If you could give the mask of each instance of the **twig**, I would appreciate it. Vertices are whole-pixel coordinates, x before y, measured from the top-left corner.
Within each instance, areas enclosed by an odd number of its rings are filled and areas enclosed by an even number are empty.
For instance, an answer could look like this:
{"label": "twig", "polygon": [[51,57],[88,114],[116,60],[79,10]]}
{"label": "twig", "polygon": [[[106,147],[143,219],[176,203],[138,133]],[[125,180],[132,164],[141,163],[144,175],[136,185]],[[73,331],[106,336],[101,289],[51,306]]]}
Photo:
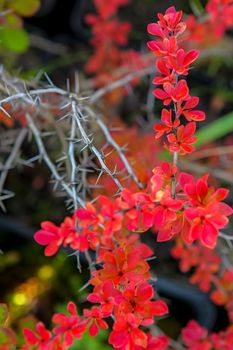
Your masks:
{"label": "twig", "polygon": [[16,139],[10,154],[5,163],[4,168],[4,169],[1,174],[0,179],[0,194],[2,194],[4,185],[8,172],[12,165],[12,164],[16,158],[20,148],[28,132],[26,128],[22,128],[24,129],[21,129]]}
{"label": "twig", "polygon": [[91,276],[92,278],[92,271],[95,270],[95,267],[90,254],[88,250],[86,250],[84,254],[85,254],[85,257],[88,263]]}
{"label": "twig", "polygon": [[[177,341],[170,338],[169,339],[169,345],[171,345],[174,349],[179,350],[185,350],[185,349],[182,344],[181,344]],[[155,325],[151,325],[153,326],[150,326],[151,333],[156,336],[161,335],[165,335],[163,331],[157,326]]]}
{"label": "twig", "polygon": [[[71,167],[71,183],[74,201],[74,208],[77,209],[77,196],[75,183],[76,179],[75,180],[76,175],[77,167],[75,159],[74,150],[74,140],[76,132],[76,124],[74,116],[72,116],[71,125],[71,130],[69,146],[68,150],[68,154],[70,159]],[[72,105],[72,110],[73,108],[73,104],[75,103],[73,100]]]}
{"label": "twig", "polygon": [[[172,192],[172,197],[175,198],[176,190],[176,179],[174,175],[172,178],[172,187],[171,194]],[[172,161],[173,165],[177,166],[178,164],[178,152],[174,152],[173,155],[173,159]]]}
{"label": "twig", "polygon": [[90,96],[89,101],[92,103],[94,103],[99,99],[108,93],[114,90],[124,86],[137,77],[142,77],[156,71],[154,66],[150,66],[141,70],[136,71],[133,73],[128,74],[122,78],[111,83],[98,90],[93,94]]}
{"label": "twig", "polygon": [[90,116],[95,119],[97,123],[103,132],[105,136],[108,143],[112,145],[118,153],[127,171],[130,176],[135,182],[139,188],[143,188],[144,187],[143,183],[141,183],[137,177],[137,176],[127,159],[121,148],[118,144],[112,137],[109,131],[109,130],[100,117],[96,114],[89,108],[87,107],[86,109]]}
{"label": "twig", "polygon": [[154,71],[151,75],[150,73],[150,79],[148,92],[147,97],[146,109],[148,121],[151,127],[151,124],[152,126],[155,118],[153,114],[154,107],[155,101],[155,99],[153,93],[154,85],[153,87],[152,79],[154,76]]}
{"label": "twig", "polygon": [[40,89],[30,90],[27,92],[20,92],[2,99],[0,104],[10,103],[16,100],[23,99],[23,100],[31,105],[35,105],[38,106],[38,100],[33,100],[32,97],[34,96],[39,97],[37,96],[51,93],[55,93],[63,96],[67,96],[68,98],[69,93],[66,91],[56,87],[48,87],[46,88]]}
{"label": "twig", "polygon": [[2,195],[0,197],[0,206],[5,213],[6,209],[3,203],[3,201],[11,198],[14,197],[14,193],[10,191],[4,190],[3,189]]}
{"label": "twig", "polygon": [[106,165],[104,161],[104,158],[97,149],[92,143],[92,141],[88,136],[82,125],[79,115],[84,119],[84,118],[80,110],[77,106],[77,105],[72,104],[72,110],[75,117],[76,122],[81,134],[83,142],[84,142],[85,146],[89,148],[91,151],[97,158],[101,166],[101,170],[103,173],[103,171],[107,173],[113,180],[119,189],[122,191],[123,187],[118,179],[117,179],[115,170],[112,172]]}
{"label": "twig", "polygon": [[48,39],[34,34],[30,34],[29,36],[30,40],[30,45],[33,47],[37,48],[55,55],[61,56],[67,53],[67,47],[59,43],[56,43]]}
{"label": "twig", "polygon": [[196,160],[206,158],[213,156],[219,156],[229,154],[233,154],[233,146],[218,146],[220,147],[215,147],[207,149],[196,151],[192,154],[189,155],[189,159],[194,160]]}
{"label": "twig", "polygon": [[[173,175],[172,180],[172,188],[171,190],[172,198],[175,198],[176,194],[176,188],[177,184],[176,177],[177,176]],[[172,162],[174,166],[177,166],[178,164],[178,151],[177,151],[173,153],[173,157]],[[177,114],[177,107],[175,102],[173,102],[175,117],[175,119],[179,119],[178,115]],[[175,74],[176,80],[176,84],[178,84],[178,78],[179,76],[176,72]]]}
{"label": "twig", "polygon": [[203,174],[207,172],[224,182],[227,182],[233,184],[233,175],[223,170],[205,166],[196,162],[194,162],[180,161],[180,164],[181,168],[188,170],[190,170],[198,174]]}
{"label": "twig", "polygon": [[227,241],[233,241],[233,234],[232,236],[222,233],[224,232],[219,232],[219,237],[223,238]]}
{"label": "twig", "polygon": [[53,163],[50,159],[44,145],[40,135],[40,133],[33,121],[33,120],[29,114],[25,114],[28,124],[28,125],[32,132],[35,138],[35,140],[37,144],[39,152],[41,156],[50,170],[53,176],[56,180],[57,182],[61,184],[62,187],[67,194],[73,201],[77,200],[78,203],[83,207],[85,206],[85,202],[80,198],[77,196],[74,197],[72,189],[70,189],[66,182],[63,179],[58,173],[56,168]]}

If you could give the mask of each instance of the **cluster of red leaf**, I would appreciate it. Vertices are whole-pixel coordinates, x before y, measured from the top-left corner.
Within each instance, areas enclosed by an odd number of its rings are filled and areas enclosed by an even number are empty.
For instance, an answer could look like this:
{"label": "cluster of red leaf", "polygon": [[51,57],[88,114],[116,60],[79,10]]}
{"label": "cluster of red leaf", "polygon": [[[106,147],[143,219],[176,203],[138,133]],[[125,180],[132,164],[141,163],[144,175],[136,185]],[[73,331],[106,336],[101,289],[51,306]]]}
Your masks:
{"label": "cluster of red leaf", "polygon": [[116,349],[138,349],[147,348],[148,344],[148,335],[138,327],[142,326],[147,327],[154,323],[154,317],[165,315],[168,311],[167,306],[163,301],[159,300],[154,301],[154,291],[152,287],[148,282],[150,278],[149,269],[149,265],[145,260],[154,253],[146,245],[139,243],[137,235],[131,235],[128,239],[123,235],[119,235],[117,238],[118,243],[115,247],[112,242],[112,250],[108,251],[101,249],[98,254],[97,262],[102,264],[102,268],[93,272],[93,277],[90,281],[94,287],[94,291],[86,298],[93,303],[99,303],[101,312],[107,316],[112,315],[114,320],[113,328],[109,338],[109,342]]}
{"label": "cluster of red leaf", "polygon": [[221,332],[217,333],[213,333],[209,335],[207,329],[203,328],[195,321],[191,320],[187,325],[182,331],[182,339],[184,344],[188,350],[232,350],[233,338],[233,330],[232,326],[229,326],[226,331]]}
{"label": "cluster of red leaf", "polygon": [[72,302],[69,302],[67,306],[68,315],[61,313],[54,314],[52,320],[55,326],[52,332],[48,330],[42,322],[37,323],[34,331],[30,329],[24,329],[25,343],[26,344],[22,346],[22,350],[30,350],[34,349],[45,350],[64,350],[69,348],[73,343],[75,339],[80,339],[86,328],[87,324],[87,320],[82,320],[77,313],[76,305]]}
{"label": "cluster of red leaf", "polygon": [[212,283],[215,278],[215,274],[219,272],[221,264],[221,258],[217,255],[215,251],[197,243],[192,245],[185,245],[179,238],[174,246],[171,251],[172,257],[179,260],[179,267],[181,271],[185,273],[189,271],[194,268],[195,269],[192,274],[190,278],[190,282],[194,284],[198,284],[199,288],[204,292],[208,292],[210,290]]}
{"label": "cluster of red leaf", "polygon": [[214,280],[213,278],[213,283],[215,290],[212,291],[211,296],[212,301],[218,305],[223,305],[226,309],[228,313],[229,319],[232,323],[233,321],[233,273],[232,269],[228,268],[226,268],[221,272],[220,276],[217,276]]}
{"label": "cluster of red leaf", "polygon": [[233,4],[232,0],[209,0],[206,5],[205,10],[206,13],[201,17],[199,19],[192,15],[188,16],[186,20],[187,28],[189,39],[192,43],[197,42],[199,46],[201,45],[204,47],[213,45],[222,38],[226,31],[227,30],[233,28]]}
{"label": "cluster of red leaf", "polygon": [[[89,249],[94,250],[98,247],[111,248],[111,243],[117,234],[123,231],[127,235],[129,231],[143,232],[150,229],[157,233],[157,241],[167,241],[178,235],[189,244],[198,239],[206,246],[212,248],[216,245],[219,229],[223,228],[228,222],[227,216],[232,213],[232,209],[222,201],[227,195],[228,191],[222,188],[217,190],[207,185],[207,175],[197,181],[190,175],[186,173],[177,174],[177,168],[173,165],[164,162],[153,170],[153,174],[146,190],[135,193],[126,188],[122,190],[121,195],[114,200],[110,200],[107,196],[99,196],[95,204],[87,203],[85,208],[77,209],[72,217],[66,217],[59,227],[50,222],[43,222],[39,231],[35,235],[35,240],[42,245],[46,245],[45,255],[49,256],[55,254],[60,246],[69,246],[73,249],[83,252]],[[171,194],[172,184],[172,178],[177,175],[177,198],[173,198]]]}
{"label": "cluster of red leaf", "polygon": [[174,258],[179,260],[179,266],[181,271],[184,272],[192,271],[190,278],[190,282],[198,285],[201,290],[206,293],[210,291],[210,297],[215,304],[224,306],[228,313],[229,320],[233,323],[233,271],[229,268],[224,266],[224,264],[220,256],[214,251],[199,244],[189,246],[185,244],[181,240],[177,240],[176,246],[172,249],[171,253]]}
{"label": "cluster of red leaf", "polygon": [[[97,263],[101,268],[93,270],[90,282],[94,287],[93,292],[88,295],[87,300],[91,303],[97,304],[89,310],[85,308],[82,312],[82,317],[79,317],[74,303],[70,302],[67,307],[68,315],[60,313],[54,315],[52,320],[55,325],[52,332],[48,331],[42,323],[38,323],[35,331],[24,329],[26,343],[22,350],[31,350],[36,345],[38,349],[44,350],[47,349],[68,349],[73,343],[75,339],[80,339],[87,328],[91,336],[95,336],[99,333],[99,328],[108,329],[108,324],[106,321],[111,317],[113,320],[113,327],[109,337],[109,342],[116,349],[136,349],[134,350],[151,349],[164,350],[169,341],[167,337],[154,337],[144,332],[141,327],[147,327],[154,323],[154,317],[165,315],[168,311],[166,303],[161,300],[154,300],[154,292],[153,288],[149,283],[150,276],[149,269],[149,264],[145,260],[153,254],[152,250],[147,246],[141,243],[137,234],[132,235],[128,237],[124,234],[118,233],[115,238],[115,241],[109,239],[109,246],[107,250],[103,245],[98,251],[97,256]],[[91,219],[88,213],[83,213],[86,223],[95,221],[95,218]],[[156,348],[153,348],[154,344],[156,344]]]}
{"label": "cluster of red leaf", "polygon": [[[186,29],[186,22],[181,22],[182,12],[176,12],[174,8],[169,8],[164,15],[159,14],[159,21],[148,25],[148,32],[153,35],[157,36],[158,40],[148,42],[148,46],[158,58],[156,61],[157,70],[159,75],[153,81],[154,84],[162,85],[162,88],[157,88],[152,92],[158,99],[163,100],[164,107],[172,105],[169,109],[163,108],[161,118],[163,124],[157,124],[153,127],[157,133],[156,138],[161,137],[164,133],[166,136],[166,146],[170,152],[177,152],[181,155],[194,151],[191,145],[197,140],[194,136],[196,128],[196,121],[201,121],[205,119],[205,112],[198,110],[194,110],[200,100],[197,96],[191,97],[187,83],[183,77],[187,76],[190,66],[198,57],[199,51],[195,50],[191,50],[187,52],[180,48],[178,39],[183,34]],[[180,125],[180,118],[182,115],[189,122],[185,125]]]}
{"label": "cluster of red leaf", "polygon": [[[131,29],[131,24],[128,22],[123,22],[118,19],[117,14],[119,7],[124,6],[129,4],[130,0],[113,0],[107,2],[103,0],[93,0],[98,14],[90,14],[86,16],[86,21],[92,28],[92,36],[91,43],[95,50],[92,56],[88,60],[85,66],[86,72],[96,75],[95,76],[94,82],[97,87],[102,86],[120,77],[119,74],[116,78],[113,73],[118,69],[122,69],[127,68],[127,72],[134,71],[145,66],[140,54],[136,51],[132,49],[123,49],[128,43],[128,34]],[[108,101],[114,103],[119,101],[124,93],[124,89],[120,88],[108,94]]]}

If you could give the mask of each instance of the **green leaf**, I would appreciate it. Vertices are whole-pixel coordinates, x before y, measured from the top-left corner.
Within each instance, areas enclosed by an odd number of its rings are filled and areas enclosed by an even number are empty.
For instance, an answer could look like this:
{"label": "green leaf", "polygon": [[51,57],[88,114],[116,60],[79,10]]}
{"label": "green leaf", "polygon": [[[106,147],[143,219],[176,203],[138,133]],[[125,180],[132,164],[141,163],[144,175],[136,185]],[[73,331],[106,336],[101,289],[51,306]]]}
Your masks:
{"label": "green leaf", "polygon": [[195,135],[197,137],[197,141],[194,146],[196,147],[200,147],[201,146],[217,140],[224,136],[233,131],[233,112],[231,112],[226,115],[217,119],[217,120],[212,122],[198,130]]}
{"label": "green leaf", "polygon": [[189,3],[192,10],[194,14],[194,15],[199,16],[205,12],[205,10],[200,0],[190,0]]}
{"label": "green leaf", "polygon": [[6,333],[4,328],[2,327],[0,327],[0,345],[5,345],[7,343],[8,339],[8,337]]}
{"label": "green leaf", "polygon": [[14,333],[11,329],[0,326],[0,348],[1,350],[4,345],[4,349],[6,349],[6,345],[8,350],[15,350],[16,348],[16,338]]}
{"label": "green leaf", "polygon": [[23,22],[22,18],[17,15],[13,13],[10,13],[5,16],[5,21],[4,25],[5,27],[16,28],[20,28],[18,29],[22,28],[23,24]]}
{"label": "green leaf", "polygon": [[0,325],[4,325],[8,316],[8,309],[6,304],[0,303]]}
{"label": "green leaf", "polygon": [[11,28],[7,27],[3,27],[0,32],[0,41],[1,39],[0,45],[2,45],[9,50],[16,53],[23,53],[27,49],[29,45],[29,41],[28,34],[22,29]]}
{"label": "green leaf", "polygon": [[9,7],[20,15],[25,17],[30,16],[31,16],[39,9],[40,5],[40,0],[15,0],[10,3]]}

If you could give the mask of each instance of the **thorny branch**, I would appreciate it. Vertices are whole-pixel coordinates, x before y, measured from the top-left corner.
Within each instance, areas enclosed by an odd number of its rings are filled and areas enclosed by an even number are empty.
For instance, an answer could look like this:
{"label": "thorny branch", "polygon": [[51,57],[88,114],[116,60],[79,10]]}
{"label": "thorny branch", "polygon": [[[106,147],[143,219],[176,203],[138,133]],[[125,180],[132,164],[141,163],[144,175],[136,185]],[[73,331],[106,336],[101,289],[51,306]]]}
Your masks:
{"label": "thorny branch", "polygon": [[[0,109],[8,116],[8,112],[9,104],[14,112],[18,108],[32,107],[32,111],[28,110],[25,117],[28,124],[24,131],[20,132],[14,144],[13,148],[9,150],[9,158],[0,179],[0,187],[1,193],[5,195],[0,198],[1,200],[9,197],[9,193],[3,192],[3,186],[8,172],[8,168],[12,166],[13,160],[16,156],[16,149],[20,150],[20,142],[22,135],[27,132],[27,128],[30,129],[38,147],[39,157],[32,156],[31,160],[22,160],[22,163],[29,165],[32,161],[43,159],[50,171],[55,182],[55,187],[60,186],[66,194],[70,203],[72,202],[72,208],[85,205],[85,198],[88,185],[86,177],[88,173],[98,170],[99,174],[97,182],[104,172],[108,174],[117,186],[120,191],[123,187],[118,176],[119,175],[116,169],[109,169],[105,161],[105,155],[94,144],[91,121],[95,120],[108,145],[111,145],[118,154],[125,166],[126,176],[130,178],[142,189],[143,185],[138,179],[123,150],[113,138],[107,126],[99,114],[94,111],[91,106],[107,93],[127,84],[136,77],[141,77],[150,73],[154,67],[150,67],[131,73],[96,91],[90,97],[84,97],[76,91],[75,93],[56,87],[48,77],[49,86],[45,86],[38,87],[38,83],[27,83],[19,79],[13,79],[6,73],[2,66],[0,74],[1,75],[0,92],[2,96],[0,103]],[[47,150],[47,143],[45,137],[54,139],[53,143],[59,142],[59,146],[63,153],[58,160],[53,160],[49,150]],[[45,119],[51,131],[43,132],[43,119]],[[57,121],[51,109],[59,109],[59,115]],[[56,105],[53,105],[53,97],[56,101]]]}
{"label": "thorny branch", "polygon": [[50,170],[53,176],[57,182],[61,185],[63,189],[67,194],[70,197],[75,201],[77,200],[81,206],[85,206],[85,204],[82,199],[77,196],[73,197],[73,192],[64,180],[59,174],[56,168],[50,158],[46,150],[40,134],[33,120],[29,114],[26,114],[26,118],[28,123],[28,125],[34,136],[35,140],[37,144],[40,155]]}
{"label": "thorny branch", "polygon": [[148,67],[140,70],[140,69],[132,73],[126,75],[122,78],[111,83],[99,89],[94,93],[91,95],[89,99],[91,103],[94,103],[99,99],[108,93],[114,90],[127,85],[127,84],[133,80],[137,77],[142,77],[155,72],[155,68],[154,66],[150,66]]}
{"label": "thorny branch", "polygon": [[21,129],[18,135],[12,148],[11,152],[1,170],[2,170],[0,177],[0,194],[2,194],[5,181],[7,177],[8,171],[13,167],[13,163],[16,159],[18,155],[18,153],[27,134],[27,130],[28,129],[24,128],[22,129]]}
{"label": "thorny branch", "polygon": [[28,132],[26,128],[22,128],[24,129],[21,129],[17,137],[10,153],[5,163],[2,168],[2,171],[0,177],[0,205],[3,211],[5,211],[5,207],[2,200],[10,198],[14,195],[11,192],[4,190],[4,185],[9,171],[13,166],[13,164],[17,157],[24,140]]}
{"label": "thorny branch", "polygon": [[119,189],[122,191],[123,187],[117,177],[116,172],[115,170],[111,171],[106,165],[105,160],[104,162],[104,157],[97,149],[93,144],[93,140],[90,139],[85,130],[80,120],[84,120],[84,117],[81,111],[77,106],[77,105],[72,104],[72,109],[76,122],[81,134],[83,142],[84,142],[85,146],[85,148],[88,147],[98,160],[101,166],[101,172],[106,172],[113,180]]}
{"label": "thorny branch", "polygon": [[139,188],[143,188],[143,184],[138,180],[137,176],[134,171],[127,159],[122,149],[118,144],[112,137],[107,126],[106,125],[100,117],[100,116],[95,113],[88,107],[86,109],[90,116],[95,119],[100,128],[104,134],[108,143],[111,145],[112,145],[119,155],[124,165],[127,170],[129,175],[135,182],[138,186]]}
{"label": "thorny branch", "polygon": [[[76,176],[77,166],[75,158],[74,148],[74,140],[76,132],[76,130],[75,125],[76,125],[74,117],[72,117],[71,124],[71,130],[69,146],[68,153],[71,165],[71,176],[70,181],[72,189],[74,201],[74,208],[77,209],[77,202],[76,183]],[[76,102],[72,102],[72,107],[73,109],[73,104]]]}

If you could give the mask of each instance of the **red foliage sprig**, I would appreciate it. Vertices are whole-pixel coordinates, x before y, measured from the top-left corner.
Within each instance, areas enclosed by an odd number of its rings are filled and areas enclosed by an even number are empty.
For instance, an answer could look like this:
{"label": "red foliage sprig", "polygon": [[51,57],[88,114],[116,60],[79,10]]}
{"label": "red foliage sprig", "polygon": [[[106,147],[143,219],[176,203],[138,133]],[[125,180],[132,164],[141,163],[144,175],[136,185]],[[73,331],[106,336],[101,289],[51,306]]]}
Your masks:
{"label": "red foliage sprig", "polygon": [[210,292],[210,297],[214,303],[225,307],[228,313],[229,321],[233,321],[233,271],[229,266],[226,267],[221,257],[213,250],[205,247],[199,244],[197,244],[190,246],[185,244],[181,240],[177,240],[176,246],[173,247],[171,252],[173,257],[179,260],[179,267],[182,272],[187,272],[192,271],[189,279],[191,283],[198,285],[203,292]]}
{"label": "red foliage sprig", "polygon": [[208,330],[202,327],[195,321],[192,319],[182,331],[182,339],[185,346],[188,350],[231,350],[233,342],[233,331],[232,326],[229,326],[226,331],[224,331],[217,333],[208,334]]}
{"label": "red foliage sprig", "polygon": [[188,16],[186,20],[187,26],[188,38],[192,45],[196,42],[199,46],[206,47],[212,46],[216,44],[223,36],[227,30],[232,29],[233,25],[233,4],[232,0],[209,0],[206,5],[205,12],[199,19],[192,15]]}
{"label": "red foliage sprig", "polygon": [[[186,28],[185,22],[181,22],[182,12],[176,12],[175,8],[171,7],[166,11],[165,15],[159,14],[159,21],[148,25],[148,32],[153,35],[158,36],[157,40],[148,42],[148,46],[158,58],[156,62],[156,67],[159,75],[154,79],[153,84],[162,85],[162,88],[156,88],[153,92],[156,97],[163,101],[164,106],[168,106],[169,109],[163,109],[161,118],[164,125],[156,124],[154,128],[157,132],[156,139],[165,134],[167,141],[167,146],[170,152],[176,152],[181,155],[194,151],[191,145],[197,140],[194,136],[196,128],[195,121],[201,121],[205,119],[205,112],[193,109],[198,104],[199,100],[197,96],[191,97],[188,86],[186,81],[183,77],[187,76],[191,65],[197,58],[200,52],[196,50],[191,50],[185,53],[184,49],[179,47],[179,40]],[[185,126],[180,124],[180,116],[184,116],[188,122]],[[186,39],[183,36],[182,42]]]}
{"label": "red foliage sprig", "polygon": [[[115,76],[117,69],[125,68],[127,72],[132,72],[138,69],[146,66],[146,64],[139,53],[135,50],[126,48],[128,44],[128,35],[131,29],[131,24],[128,22],[123,22],[118,19],[118,11],[121,6],[125,6],[129,4],[131,0],[112,0],[107,2],[103,0],[93,0],[97,13],[95,14],[90,14],[86,16],[86,22],[90,25],[92,33],[91,43],[94,49],[94,52],[85,65],[86,72],[95,76],[94,81],[95,86],[99,87],[108,84],[109,82],[121,77],[122,74]],[[109,104],[118,102],[125,95],[126,89],[120,88],[106,95]],[[136,82],[136,78],[133,82]]]}

